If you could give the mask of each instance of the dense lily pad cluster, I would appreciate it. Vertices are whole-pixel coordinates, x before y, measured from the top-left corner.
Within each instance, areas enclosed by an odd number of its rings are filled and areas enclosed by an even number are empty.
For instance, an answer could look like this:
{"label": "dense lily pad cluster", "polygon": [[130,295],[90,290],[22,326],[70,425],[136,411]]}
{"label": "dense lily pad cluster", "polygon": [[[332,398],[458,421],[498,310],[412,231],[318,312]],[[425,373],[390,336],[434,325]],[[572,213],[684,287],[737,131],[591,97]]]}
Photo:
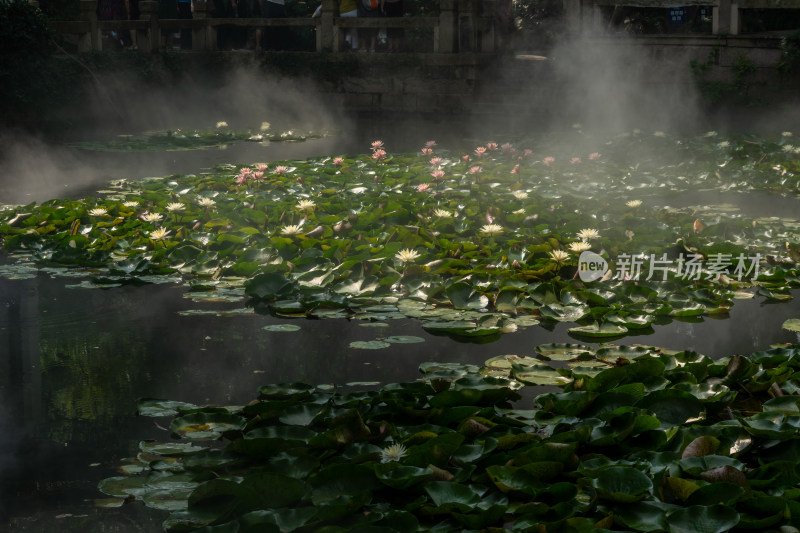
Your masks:
{"label": "dense lily pad cluster", "polygon": [[218,122],[214,131],[189,130],[177,130],[157,131],[142,135],[123,135],[116,139],[104,142],[92,141],[73,142],[72,146],[83,150],[116,152],[123,151],[164,151],[194,150],[221,146],[237,142],[275,142],[300,141],[319,138],[325,136],[327,132],[302,131],[294,129],[281,130],[273,128],[269,123],[264,122],[258,131],[238,132],[229,127],[226,122]]}
{"label": "dense lily pad cluster", "polygon": [[[95,285],[166,280],[189,282],[195,295],[216,293],[227,299],[250,297],[258,310],[282,316],[352,316],[368,319],[419,317],[429,331],[459,337],[490,337],[535,323],[578,322],[572,333],[576,338],[615,338],[672,320],[727,313],[735,298],[761,296],[774,301],[791,299],[790,289],[799,285],[800,221],[774,217],[744,217],[733,207],[668,207],[666,195],[711,189],[724,191],[761,189],[796,194],[800,189],[800,156],[789,132],[770,140],[751,137],[723,140],[713,132],[692,139],[636,132],[601,141],[574,131],[566,143],[489,143],[466,150],[444,150],[431,140],[414,153],[393,154],[378,140],[366,154],[264,164],[220,165],[208,174],[172,176],[140,182],[116,181],[98,197],[9,207],[0,213],[0,230],[4,247],[26,261],[88,268]],[[591,253],[608,266],[605,277],[584,282],[578,275],[580,254]]]}
{"label": "dense lily pad cluster", "polygon": [[[172,401],[146,399],[139,402],[140,415],[174,417],[168,427],[178,442],[140,442],[141,453],[122,468],[128,475],[105,479],[99,487],[115,501],[141,500],[150,507],[172,511],[163,526],[169,531],[284,532],[539,531],[574,533],[613,531],[708,533],[733,530],[796,531],[800,524],[800,472],[798,468],[800,413],[800,345],[784,346],[716,361],[692,351],[677,352],[651,347],[606,345],[596,351],[582,345],[547,345],[538,347],[536,357],[491,359],[483,369],[468,365],[425,363],[420,381],[387,385],[380,389],[349,392],[340,388],[294,383],[262,386],[257,399],[245,406],[203,407]],[[552,383],[555,375],[561,386],[519,406],[519,387]]]}

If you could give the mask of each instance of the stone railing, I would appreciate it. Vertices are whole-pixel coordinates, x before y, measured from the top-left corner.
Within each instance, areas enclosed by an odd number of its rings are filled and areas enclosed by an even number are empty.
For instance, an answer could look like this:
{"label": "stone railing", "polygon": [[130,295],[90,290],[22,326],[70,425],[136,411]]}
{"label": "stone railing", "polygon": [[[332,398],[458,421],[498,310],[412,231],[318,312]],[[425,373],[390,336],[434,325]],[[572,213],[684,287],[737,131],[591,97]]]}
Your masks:
{"label": "stone railing", "polygon": [[209,16],[209,1],[193,0],[193,19],[158,19],[158,2],[153,0],[141,0],[139,4],[140,20],[97,20],[97,0],[80,0],[80,21],[55,21],[50,24],[57,34],[76,36],[78,52],[98,51],[103,49],[102,33],[111,31],[122,32],[132,30],[136,32],[138,49],[143,52],[156,52],[164,47],[162,33],[192,29],[192,51],[217,51],[217,27],[224,25],[231,26],[264,28],[266,32],[275,27],[313,27],[316,31],[316,51],[336,52],[344,50],[343,42],[346,30],[353,28],[376,28],[433,29],[433,37],[430,49],[433,53],[495,52],[495,0],[441,0],[439,17],[405,17],[343,18],[338,16],[338,4],[336,0],[322,0],[321,15],[317,17],[295,18],[216,18]]}
{"label": "stone railing", "polygon": [[575,33],[590,33],[603,27],[599,10],[601,6],[627,6],[645,8],[663,8],[697,6],[712,7],[712,34],[717,35],[723,34],[738,35],[741,31],[741,10],[748,9],[800,9],[800,0],[644,0],[563,0],[568,27]]}

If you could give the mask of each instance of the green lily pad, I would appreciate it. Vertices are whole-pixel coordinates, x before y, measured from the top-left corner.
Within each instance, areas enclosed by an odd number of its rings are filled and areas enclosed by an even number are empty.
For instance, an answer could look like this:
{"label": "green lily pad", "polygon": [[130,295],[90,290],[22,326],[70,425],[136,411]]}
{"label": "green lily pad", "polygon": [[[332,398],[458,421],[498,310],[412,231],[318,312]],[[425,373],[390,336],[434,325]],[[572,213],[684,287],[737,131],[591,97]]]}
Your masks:
{"label": "green lily pad", "polygon": [[796,318],[787,319],[783,324],[782,328],[787,330],[796,332],[800,332],[800,319]]}
{"label": "green lily pad", "polygon": [[537,364],[531,365],[513,364],[511,374],[515,379],[527,384],[536,385],[563,385],[570,382],[571,379],[563,376],[554,369],[546,365]]}
{"label": "green lily pad", "polygon": [[570,328],[569,333],[578,337],[601,338],[608,338],[624,336],[629,331],[626,327],[621,325],[609,323],[605,323],[601,324],[593,324],[585,326],[579,326]]}
{"label": "green lily pad", "polygon": [[202,440],[218,439],[224,433],[230,431],[241,431],[246,426],[246,419],[240,416],[222,413],[201,413],[190,414],[180,417],[174,419],[170,425],[170,430],[174,433],[187,438]]}
{"label": "green lily pad", "polygon": [[593,481],[593,485],[601,498],[614,502],[623,503],[630,503],[641,500],[653,489],[652,479],[637,469],[626,466],[614,466],[602,470]]}
{"label": "green lily pad", "polygon": [[681,533],[723,533],[730,530],[739,523],[739,514],[732,508],[722,505],[713,505],[711,506],[693,506],[676,510],[667,515],[667,521],[670,532]]}
{"label": "green lily pad", "polygon": [[421,337],[408,335],[395,335],[384,338],[383,341],[394,344],[403,344],[418,343],[425,342],[425,339]]}
{"label": "green lily pad", "polygon": [[184,402],[144,398],[137,401],[137,413],[142,416],[149,416],[153,417],[162,416],[173,416],[182,411],[187,411],[199,408],[196,405]]}
{"label": "green lily pad", "polygon": [[272,324],[263,327],[264,330],[276,332],[291,332],[298,331],[302,328],[295,324]]}
{"label": "green lily pad", "polygon": [[349,343],[350,348],[359,349],[374,350],[387,348],[392,345],[388,342],[377,340],[371,341],[353,341]]}
{"label": "green lily pad", "polygon": [[143,441],[139,443],[139,449],[147,453],[171,456],[179,456],[197,453],[206,449],[198,446],[197,446],[192,443],[168,443]]}
{"label": "green lily pad", "polygon": [[553,344],[536,345],[536,352],[545,360],[570,361],[580,357],[590,356],[594,354],[595,350],[589,347],[584,345],[565,343],[551,343]]}

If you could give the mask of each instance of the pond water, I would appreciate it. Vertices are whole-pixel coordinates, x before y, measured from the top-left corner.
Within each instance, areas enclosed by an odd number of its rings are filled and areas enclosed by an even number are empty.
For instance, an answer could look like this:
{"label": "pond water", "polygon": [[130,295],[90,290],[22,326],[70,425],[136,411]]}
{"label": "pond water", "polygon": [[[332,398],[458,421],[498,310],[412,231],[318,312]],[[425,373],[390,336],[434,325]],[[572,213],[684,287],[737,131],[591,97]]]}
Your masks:
{"label": "pond water", "polygon": [[[532,355],[535,345],[554,342],[577,342],[567,331],[573,324],[559,323],[551,330],[538,326],[523,328],[485,344],[457,342],[449,337],[431,335],[412,318],[381,321],[285,319],[254,313],[243,302],[194,301],[183,286],[169,284],[87,289],[73,287],[81,280],[53,277],[41,271],[35,278],[19,280],[0,278],[0,526],[15,531],[160,531],[166,513],[144,508],[138,503],[115,509],[95,509],[93,499],[102,497],[96,487],[100,480],[114,474],[120,459],[136,454],[140,439],[168,439],[168,432],[149,419],[135,416],[136,398],[165,398],[202,404],[235,405],[252,400],[259,385],[282,382],[331,383],[342,386],[355,382],[389,383],[416,379],[419,364],[428,361],[482,364],[486,359],[505,354]],[[771,344],[798,342],[797,334],[781,329],[781,324],[800,310],[795,300],[786,304],[767,304],[760,298],[738,301],[727,318],[674,321],[617,342],[694,350],[714,358],[769,348]],[[74,168],[92,167],[98,172],[86,182],[71,188],[68,195],[81,195],[103,179],[197,172],[223,160],[250,162],[340,153],[352,148],[352,142],[334,137],[316,141],[268,146],[242,143],[223,151],[218,149],[164,154],[82,154]],[[355,349],[350,343],[392,336],[417,336],[422,342],[394,343],[381,350]],[[786,199],[785,212],[769,211],[778,216],[796,214],[796,199]],[[39,200],[54,189],[22,192],[26,198]],[[691,197],[675,199],[674,205],[689,205],[709,199]],[[113,174],[121,166],[129,169],[127,177]]]}

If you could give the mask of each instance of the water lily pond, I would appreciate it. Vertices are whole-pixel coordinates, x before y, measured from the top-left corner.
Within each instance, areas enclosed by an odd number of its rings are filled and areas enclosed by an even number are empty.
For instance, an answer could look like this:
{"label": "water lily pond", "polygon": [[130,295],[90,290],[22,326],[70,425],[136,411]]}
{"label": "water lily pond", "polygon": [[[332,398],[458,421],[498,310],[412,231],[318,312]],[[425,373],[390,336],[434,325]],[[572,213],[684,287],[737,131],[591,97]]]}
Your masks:
{"label": "water lily pond", "polygon": [[[78,196],[4,207],[0,214],[4,254],[0,282],[7,308],[0,332],[10,347],[4,423],[25,428],[0,443],[8,451],[7,502],[37,494],[36,504],[12,512],[14,531],[85,529],[88,522],[122,532],[130,524],[147,531],[354,531],[478,530],[490,527],[556,531],[715,531],[800,525],[784,517],[795,504],[793,473],[779,476],[794,452],[796,342],[800,313],[792,297],[800,282],[800,144],[790,131],[763,137],[633,131],[617,136],[592,136],[575,127],[560,137],[444,141],[424,138],[411,151],[394,151],[389,141],[374,139],[361,147],[294,159],[269,158],[209,164],[207,168],[144,179],[118,177]],[[172,134],[81,146],[80,150],[188,150],[220,145],[220,132],[177,138]],[[324,133],[271,138],[272,143],[310,143],[324,141]],[[240,146],[264,140],[228,131],[221,140]]]}

